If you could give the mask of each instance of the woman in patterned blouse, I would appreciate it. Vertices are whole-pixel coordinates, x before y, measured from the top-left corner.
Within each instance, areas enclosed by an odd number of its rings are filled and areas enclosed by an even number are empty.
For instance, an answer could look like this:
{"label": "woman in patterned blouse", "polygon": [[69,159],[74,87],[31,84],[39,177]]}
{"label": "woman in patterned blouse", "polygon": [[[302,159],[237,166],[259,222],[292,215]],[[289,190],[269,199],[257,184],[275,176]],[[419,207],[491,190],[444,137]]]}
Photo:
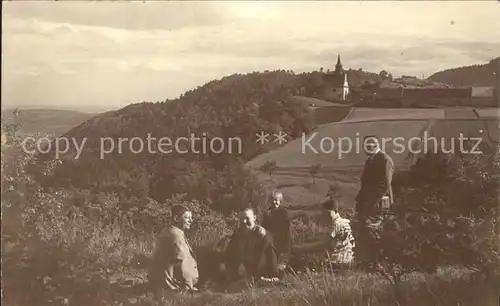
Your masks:
{"label": "woman in patterned blouse", "polygon": [[326,256],[328,262],[333,265],[336,266],[350,265],[353,260],[353,255],[354,239],[350,224],[350,220],[344,218],[339,215],[338,202],[334,199],[331,198],[321,204],[327,224],[322,236],[322,238],[317,241],[296,246],[291,247],[292,254],[297,255],[309,255],[312,253],[321,253]]}

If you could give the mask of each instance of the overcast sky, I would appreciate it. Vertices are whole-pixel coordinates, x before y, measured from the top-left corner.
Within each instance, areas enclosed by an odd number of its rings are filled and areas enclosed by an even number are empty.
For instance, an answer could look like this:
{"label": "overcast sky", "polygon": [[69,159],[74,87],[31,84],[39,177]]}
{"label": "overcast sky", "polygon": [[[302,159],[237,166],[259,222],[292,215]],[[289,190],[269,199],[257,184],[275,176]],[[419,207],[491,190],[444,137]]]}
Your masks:
{"label": "overcast sky", "polygon": [[177,97],[185,91],[226,75],[276,69],[291,69],[297,72],[309,71],[323,67],[333,69],[339,52],[345,68],[362,69],[375,72],[385,69],[397,76],[401,74],[427,76],[438,70],[473,64],[482,64],[500,55],[500,1],[416,2],[284,2],[243,1],[225,2],[83,2],[15,1],[3,2],[2,65],[2,105],[46,105],[70,108],[101,105],[105,108],[111,109],[142,101],[158,101]]}

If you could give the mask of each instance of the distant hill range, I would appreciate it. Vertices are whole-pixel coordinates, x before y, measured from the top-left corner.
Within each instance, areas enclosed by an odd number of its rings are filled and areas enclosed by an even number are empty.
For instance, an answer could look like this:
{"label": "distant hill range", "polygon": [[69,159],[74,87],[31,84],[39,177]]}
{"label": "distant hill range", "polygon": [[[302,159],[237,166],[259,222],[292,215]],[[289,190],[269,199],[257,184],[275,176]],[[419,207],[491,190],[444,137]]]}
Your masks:
{"label": "distant hill range", "polygon": [[30,133],[50,134],[55,136],[59,136],[70,130],[70,129],[83,123],[87,120],[95,116],[96,114],[67,110],[45,109],[14,109],[6,109],[2,110],[2,120],[13,122],[20,125],[23,132]]}
{"label": "distant hill range", "polygon": [[426,79],[429,81],[443,83],[455,86],[495,86],[496,78],[495,73],[495,61],[500,61],[500,56],[486,64],[480,65],[475,65],[449,69],[435,73]]}

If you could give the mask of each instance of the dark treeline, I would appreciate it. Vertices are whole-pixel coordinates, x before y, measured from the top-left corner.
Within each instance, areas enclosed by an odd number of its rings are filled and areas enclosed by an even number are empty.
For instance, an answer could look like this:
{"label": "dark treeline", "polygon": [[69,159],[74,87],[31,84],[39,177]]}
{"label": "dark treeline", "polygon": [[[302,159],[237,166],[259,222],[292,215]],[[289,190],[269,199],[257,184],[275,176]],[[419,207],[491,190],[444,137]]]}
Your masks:
{"label": "dark treeline", "polygon": [[495,69],[494,61],[500,61],[500,57],[492,60],[487,64],[481,65],[475,65],[449,69],[435,73],[427,79],[431,81],[444,83],[456,86],[495,86],[496,82]]}
{"label": "dark treeline", "polygon": [[[301,88],[307,85],[308,74],[297,75],[286,71],[263,72],[265,73],[236,74],[211,82],[185,93],[175,100],[155,103],[146,102],[130,105],[117,111],[102,114],[69,131],[65,136],[81,140],[86,137],[85,150],[77,160],[70,152],[51,176],[44,179],[45,185],[53,188],[60,187],[119,193],[124,196],[151,197],[160,202],[179,192],[187,192],[188,196],[210,202],[222,203],[240,194],[239,202],[252,199],[253,195],[245,195],[237,189],[236,179],[245,184],[248,173],[241,167],[244,162],[263,152],[265,147],[255,143],[255,134],[261,131],[276,132],[281,130],[291,136],[295,137],[314,128],[314,123],[308,107],[294,102],[289,98],[300,93]],[[227,149],[219,154],[210,154],[210,147],[205,154],[192,152],[176,154],[174,146],[168,148],[174,151],[167,155],[157,150],[158,139],[166,137],[174,141],[180,137],[189,137],[192,133],[198,137],[206,136],[208,143],[211,138],[218,137],[223,139],[227,148],[231,146],[235,151],[229,153]],[[119,153],[118,138],[140,137],[146,143],[148,135],[156,140],[149,151],[146,145],[141,153],[135,154],[129,151],[129,142],[123,142],[123,150]],[[101,140],[107,137],[114,139],[115,145],[113,152],[100,157]],[[239,137],[242,144],[228,142],[229,137]],[[45,157],[50,159],[55,156],[52,151]],[[102,143],[110,150],[110,141]]]}

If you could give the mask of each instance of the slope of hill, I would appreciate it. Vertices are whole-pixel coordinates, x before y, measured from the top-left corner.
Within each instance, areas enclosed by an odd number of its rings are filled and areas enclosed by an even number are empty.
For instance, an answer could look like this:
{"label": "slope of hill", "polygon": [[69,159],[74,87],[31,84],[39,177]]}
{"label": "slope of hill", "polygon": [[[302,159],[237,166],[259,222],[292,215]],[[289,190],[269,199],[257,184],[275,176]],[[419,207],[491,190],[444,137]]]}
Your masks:
{"label": "slope of hill", "polygon": [[[51,175],[43,178],[45,186],[55,188],[91,189],[95,191],[111,191],[124,195],[148,196],[160,202],[177,193],[186,193],[188,197],[202,200],[222,206],[237,203],[258,203],[259,183],[240,167],[247,161],[280,145],[272,138],[266,146],[256,142],[256,135],[263,130],[271,135],[284,132],[289,141],[315,129],[314,117],[319,109],[311,108],[307,99],[293,98],[300,95],[309,85],[309,73],[297,74],[289,71],[279,70],[260,73],[236,74],[209,82],[182,95],[178,99],[155,103],[147,102],[133,104],[118,110],[102,113],[73,128],[64,135],[81,144],[85,141],[83,151],[79,152],[73,147],[66,153],[60,155],[61,162]],[[341,120],[350,110],[343,106],[341,113],[332,107],[327,113],[340,118],[321,118],[322,123]],[[55,158],[54,145],[51,151],[44,155],[46,161]],[[324,100],[321,107],[331,107]]]}
{"label": "slope of hill", "polygon": [[[258,201],[257,196],[247,190],[251,184],[260,185],[234,165],[240,165],[256,157],[261,158],[272,148],[276,147],[274,139],[269,140],[269,147],[256,142],[256,135],[263,131],[272,135],[281,131],[287,135],[288,142],[313,131],[315,127],[314,117],[319,112],[325,116],[320,120],[326,135],[353,136],[356,128],[370,133],[378,130],[374,122],[336,125],[326,124],[343,119],[348,113],[353,119],[350,107],[343,107],[341,112],[323,102],[314,109],[307,103],[317,101],[292,97],[302,95],[314,73],[297,75],[290,71],[279,70],[261,73],[236,74],[213,81],[183,94],[178,99],[155,103],[148,102],[133,104],[118,110],[100,114],[69,130],[65,135],[80,143],[85,140],[84,150],[80,152],[73,148],[62,156],[62,164],[58,165],[53,174],[43,179],[46,186],[91,189],[95,191],[110,190],[119,194],[133,194],[151,197],[160,202],[176,193],[187,193],[189,197],[206,200],[211,203],[245,203]],[[381,134],[393,135],[395,131],[407,131],[412,134],[421,131],[427,117],[419,122],[402,119],[398,122],[380,123]],[[361,163],[362,159],[350,157],[344,160],[334,161],[333,166],[345,164],[347,168]],[[288,157],[286,153],[277,160],[284,165],[296,165],[295,157]],[[318,162],[317,158],[304,155],[299,164],[305,166]],[[44,156],[53,160],[55,151],[51,151]],[[360,79],[364,75],[373,76],[360,70]],[[320,162],[327,165],[330,156]],[[239,184],[241,189],[235,188]]]}
{"label": "slope of hill", "polygon": [[495,61],[500,61],[500,57],[492,60],[489,63],[480,65],[475,65],[445,70],[435,73],[426,79],[430,81],[444,83],[456,86],[495,86],[496,82],[496,76],[493,74],[496,70],[495,65]]}
{"label": "slope of hill", "polygon": [[291,99],[295,102],[307,107],[312,110],[313,113],[314,123],[316,126],[339,121],[343,119],[348,115],[352,108],[349,104],[341,104],[318,99],[309,97],[299,96],[295,96]]}
{"label": "slope of hill", "polygon": [[[459,141],[461,134],[464,138],[481,139],[480,146],[474,152],[480,149],[487,153],[492,153],[500,139],[497,126],[500,115],[500,110],[496,108],[475,110],[470,108],[446,109],[388,109],[356,108],[342,121],[321,126],[309,134],[289,142],[284,146],[258,156],[246,164],[257,172],[259,167],[268,161],[276,161],[276,169],[271,180],[261,172],[260,177],[270,188],[279,187],[283,189],[292,203],[300,206],[311,205],[326,195],[330,185],[335,183],[340,186],[339,197],[348,207],[352,207],[355,195],[359,187],[359,175],[366,159],[363,147],[363,137],[367,135],[376,135],[387,142],[381,146],[394,160],[396,171],[408,169],[423,153],[440,149],[458,152],[461,148],[453,141]],[[321,164],[321,170],[313,184],[309,169],[317,164]],[[463,147],[467,150],[467,140]],[[476,141],[472,140],[471,145],[475,145]]]}
{"label": "slope of hill", "polygon": [[59,136],[67,132],[72,128],[81,124],[97,114],[85,113],[76,111],[48,109],[20,109],[17,116],[13,114],[14,109],[7,109],[3,110],[2,119],[3,120],[11,121],[21,125],[23,132],[30,133],[50,134],[55,136]]}
{"label": "slope of hill", "polygon": [[[73,138],[80,143],[85,139],[85,148],[76,160],[77,152],[74,148],[61,158],[62,162],[51,177],[45,179],[46,185],[97,190],[111,189],[124,194],[134,193],[150,196],[160,201],[176,193],[187,193],[191,197],[219,203],[232,194],[245,198],[233,202],[258,201],[253,195],[235,189],[236,184],[249,185],[248,181],[237,183],[237,180],[245,180],[245,175],[232,165],[241,160],[246,161],[269,149],[256,142],[256,134],[263,130],[273,134],[282,131],[292,138],[313,129],[312,110],[307,106],[290,98],[300,92],[302,84],[301,76],[288,71],[273,71],[264,73],[236,74],[211,82],[185,93],[178,99],[166,102],[133,104],[116,111],[103,113],[70,130],[65,136]],[[51,151],[44,156],[51,160],[55,152]]]}

